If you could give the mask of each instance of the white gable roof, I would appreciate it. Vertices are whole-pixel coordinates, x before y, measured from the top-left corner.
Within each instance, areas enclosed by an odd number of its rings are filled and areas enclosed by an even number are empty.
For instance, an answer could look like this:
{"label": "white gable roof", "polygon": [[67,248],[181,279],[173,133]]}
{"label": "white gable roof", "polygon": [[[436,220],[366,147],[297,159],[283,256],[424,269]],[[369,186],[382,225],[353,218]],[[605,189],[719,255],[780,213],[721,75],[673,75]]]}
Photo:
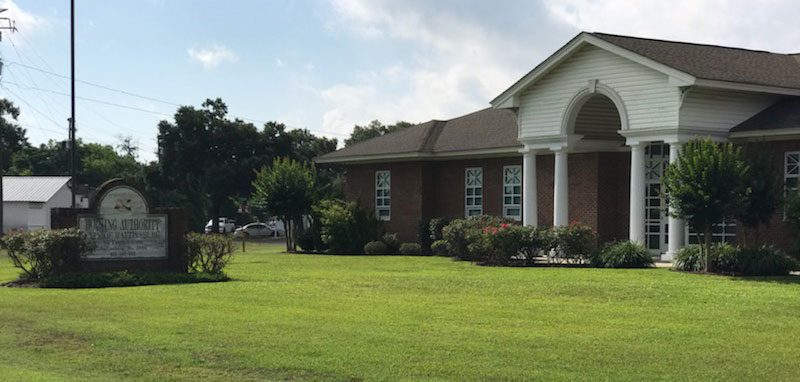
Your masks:
{"label": "white gable roof", "polygon": [[3,184],[3,202],[48,202],[71,178],[67,176],[5,176],[2,178]]}

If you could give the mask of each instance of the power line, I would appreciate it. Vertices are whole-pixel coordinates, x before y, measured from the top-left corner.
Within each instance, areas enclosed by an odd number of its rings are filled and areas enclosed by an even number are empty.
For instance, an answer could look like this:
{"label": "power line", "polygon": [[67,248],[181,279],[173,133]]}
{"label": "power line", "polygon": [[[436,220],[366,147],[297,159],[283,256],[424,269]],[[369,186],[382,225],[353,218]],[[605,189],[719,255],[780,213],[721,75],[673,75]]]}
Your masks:
{"label": "power line", "polygon": [[[16,93],[9,88],[0,83],[0,87],[7,90],[8,91],[18,99],[24,103],[32,109],[44,117],[55,125],[56,127],[60,127],[58,122],[53,119],[49,116],[42,112],[32,105],[26,100]],[[6,81],[6,83],[12,83],[7,81]]]}
{"label": "power line", "polygon": [[[87,97],[76,96],[76,98],[86,101],[93,102],[106,105],[147,113],[153,114],[161,116],[170,117],[170,115],[159,112],[136,107],[132,106],[115,103],[96,99]],[[70,96],[70,94],[63,92],[50,89],[47,89],[34,86],[34,87],[27,86],[11,81],[5,81],[6,83],[14,85],[28,89],[56,94],[64,96]]]}
{"label": "power line", "polygon": [[[178,107],[185,106],[177,103],[124,90],[88,81],[80,80],[75,79],[77,82],[109,91],[115,92],[129,96]],[[69,77],[62,75],[51,70],[47,70],[15,61],[9,60],[8,66],[16,65],[19,66],[53,76],[68,79]],[[349,137],[348,134],[332,132],[327,132],[295,126],[287,125],[283,124],[292,129],[303,129],[320,134]],[[268,121],[245,117],[232,115],[231,117],[240,119],[244,121],[264,124],[270,122]],[[170,117],[170,115],[151,111],[144,109],[139,109],[139,111]],[[132,107],[115,104],[113,106],[132,108]],[[44,91],[56,92],[48,89],[40,89]],[[103,104],[105,101],[92,100]],[[80,99],[89,100],[80,97],[76,97]]]}

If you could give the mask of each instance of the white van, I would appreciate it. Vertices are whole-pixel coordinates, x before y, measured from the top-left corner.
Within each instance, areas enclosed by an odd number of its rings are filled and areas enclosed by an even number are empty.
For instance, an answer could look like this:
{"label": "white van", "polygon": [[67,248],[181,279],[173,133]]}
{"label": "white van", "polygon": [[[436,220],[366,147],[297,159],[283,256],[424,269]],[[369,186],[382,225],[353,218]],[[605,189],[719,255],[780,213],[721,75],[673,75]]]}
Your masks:
{"label": "white van", "polygon": [[[224,217],[219,217],[219,233],[227,233],[234,232],[235,228],[235,220]],[[213,220],[209,220],[206,225],[204,231],[207,234],[211,233],[212,229],[212,224]]]}

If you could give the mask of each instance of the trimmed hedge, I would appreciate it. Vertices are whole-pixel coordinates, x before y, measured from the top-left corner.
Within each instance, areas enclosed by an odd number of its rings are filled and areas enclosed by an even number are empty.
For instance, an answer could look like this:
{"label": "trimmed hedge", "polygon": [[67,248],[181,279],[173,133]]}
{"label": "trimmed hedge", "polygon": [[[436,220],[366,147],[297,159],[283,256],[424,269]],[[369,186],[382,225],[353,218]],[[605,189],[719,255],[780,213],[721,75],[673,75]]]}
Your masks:
{"label": "trimmed hedge", "polygon": [[416,243],[403,243],[399,248],[399,252],[401,255],[412,256],[416,256],[421,255],[422,250],[420,245]]}
{"label": "trimmed hedge", "polygon": [[386,244],[382,241],[371,241],[364,245],[363,250],[365,254],[370,255],[383,255],[388,254],[388,249]]}
{"label": "trimmed hedge", "polygon": [[220,282],[230,280],[222,271],[214,274],[204,272],[188,273],[164,272],[138,271],[119,271],[117,272],[101,272],[67,273],[45,277],[40,282],[40,286],[44,288],[95,288],[152,285],[169,284],[180,284],[206,282]]}

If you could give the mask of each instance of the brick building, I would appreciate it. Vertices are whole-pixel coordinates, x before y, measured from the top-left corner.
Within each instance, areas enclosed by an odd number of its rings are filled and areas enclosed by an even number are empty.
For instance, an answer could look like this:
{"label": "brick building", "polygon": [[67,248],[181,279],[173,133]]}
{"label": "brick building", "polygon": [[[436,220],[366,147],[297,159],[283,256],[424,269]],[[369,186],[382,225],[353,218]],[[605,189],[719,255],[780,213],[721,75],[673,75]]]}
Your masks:
{"label": "brick building", "polygon": [[[577,220],[595,227],[603,241],[628,239],[641,242],[668,261],[680,247],[693,240],[682,220],[667,217],[663,210],[661,175],[667,163],[675,159],[685,141],[696,136],[709,136],[718,141],[764,141],[773,150],[776,168],[788,190],[796,188],[800,174],[800,54],[786,54],[594,33],[581,33],[492,101],[492,107],[446,121],[435,120],[357,144],[317,158],[319,163],[343,163],[347,170],[346,197],[372,208],[402,240],[416,240],[419,220],[435,217],[462,217],[479,214],[499,215],[521,220],[525,224],[551,226]],[[788,247],[790,238],[780,210],[769,225],[747,236]],[[734,241],[744,232],[734,222],[720,222],[714,233],[716,240]]]}

